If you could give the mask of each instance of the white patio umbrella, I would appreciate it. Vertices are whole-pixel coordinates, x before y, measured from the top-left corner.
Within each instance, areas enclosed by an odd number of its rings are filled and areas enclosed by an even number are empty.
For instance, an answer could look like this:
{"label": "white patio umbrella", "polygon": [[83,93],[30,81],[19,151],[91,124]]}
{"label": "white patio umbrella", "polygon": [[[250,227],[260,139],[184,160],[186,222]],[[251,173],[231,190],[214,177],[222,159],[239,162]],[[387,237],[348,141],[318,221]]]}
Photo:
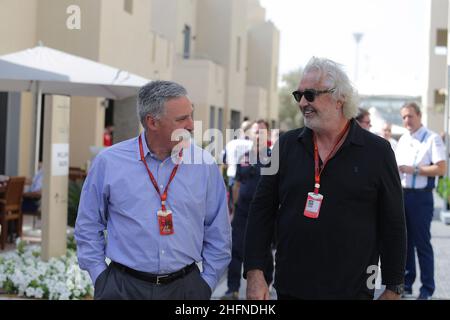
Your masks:
{"label": "white patio umbrella", "polygon": [[135,95],[139,87],[150,81],[149,80],[122,70],[90,60],[44,46],[38,46],[33,48],[10,54],[0,56],[0,91],[33,91],[36,95],[36,141],[35,150],[34,173],[37,169],[39,141],[40,137],[41,99],[39,98],[43,93],[78,96],[86,96],[103,97],[113,99],[121,99]]}

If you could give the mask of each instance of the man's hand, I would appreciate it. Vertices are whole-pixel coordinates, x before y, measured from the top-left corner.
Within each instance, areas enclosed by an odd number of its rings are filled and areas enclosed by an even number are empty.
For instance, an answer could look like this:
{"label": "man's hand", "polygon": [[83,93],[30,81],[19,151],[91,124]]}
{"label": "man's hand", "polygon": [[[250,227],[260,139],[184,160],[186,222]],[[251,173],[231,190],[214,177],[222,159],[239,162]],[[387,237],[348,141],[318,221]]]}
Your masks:
{"label": "man's hand", "polygon": [[414,174],[414,167],[410,166],[403,165],[399,166],[399,169],[400,173],[413,174]]}
{"label": "man's hand", "polygon": [[378,299],[379,300],[400,300],[401,296],[398,294],[390,290],[385,290],[380,296]]}
{"label": "man's hand", "polygon": [[265,280],[263,271],[254,269],[256,270],[251,270],[247,272],[247,300],[269,300],[269,289],[267,284]]}

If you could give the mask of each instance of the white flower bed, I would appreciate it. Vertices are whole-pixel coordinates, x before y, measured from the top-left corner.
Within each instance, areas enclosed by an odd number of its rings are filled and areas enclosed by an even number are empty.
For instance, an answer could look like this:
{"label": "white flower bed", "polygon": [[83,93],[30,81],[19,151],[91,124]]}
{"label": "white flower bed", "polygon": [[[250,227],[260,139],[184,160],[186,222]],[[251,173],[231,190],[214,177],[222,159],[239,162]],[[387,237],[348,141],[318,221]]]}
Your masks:
{"label": "white flower bed", "polygon": [[36,245],[26,246],[24,242],[17,239],[17,251],[0,254],[0,288],[11,294],[17,294],[22,297],[45,299],[57,299],[61,300],[78,299],[93,296],[93,288],[90,277],[87,272],[80,269],[77,261],[76,252],[72,249],[67,249],[66,255],[59,258],[52,258],[47,262],[42,261],[40,257],[41,247]]}

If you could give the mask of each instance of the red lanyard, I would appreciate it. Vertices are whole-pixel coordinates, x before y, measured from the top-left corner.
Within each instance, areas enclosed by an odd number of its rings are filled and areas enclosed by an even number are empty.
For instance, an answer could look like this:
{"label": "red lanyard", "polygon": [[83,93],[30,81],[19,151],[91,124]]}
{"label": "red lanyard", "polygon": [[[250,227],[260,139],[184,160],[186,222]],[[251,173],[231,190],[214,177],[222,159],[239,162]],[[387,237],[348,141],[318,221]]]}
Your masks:
{"label": "red lanyard", "polygon": [[329,160],[334,154],[338,146],[342,144],[342,141],[349,128],[350,124],[350,121],[349,121],[339,135],[338,139],[336,143],[331,151],[328,155],[326,159],[323,164],[322,169],[319,168],[319,156],[317,143],[315,134],[313,132],[314,148],[315,171],[315,179],[314,194],[318,194],[320,186],[320,176]]}
{"label": "red lanyard", "polygon": [[[168,182],[162,195],[161,194],[160,190],[156,181],[149,168],[145,159],[143,148],[142,140],[142,136],[140,134],[139,139],[139,144],[141,160],[142,160],[145,166],[151,181],[159,196],[161,200],[161,207],[162,211],[166,211],[166,209],[165,205],[168,194],[168,188],[171,182],[175,176],[177,172],[179,166],[178,162],[173,169]],[[181,148],[179,155],[180,159],[182,156],[183,148],[182,150]]]}

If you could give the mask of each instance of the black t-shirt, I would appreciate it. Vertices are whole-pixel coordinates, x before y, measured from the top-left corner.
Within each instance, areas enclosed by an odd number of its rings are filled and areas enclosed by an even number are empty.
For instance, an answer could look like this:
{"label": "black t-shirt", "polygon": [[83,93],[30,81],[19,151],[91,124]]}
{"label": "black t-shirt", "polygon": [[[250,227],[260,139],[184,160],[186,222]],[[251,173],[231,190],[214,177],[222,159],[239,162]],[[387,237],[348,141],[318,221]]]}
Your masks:
{"label": "black t-shirt", "polygon": [[[249,207],[254,195],[256,191],[257,185],[260,179],[261,173],[261,168],[265,166],[267,162],[265,159],[270,155],[271,149],[263,149],[258,156],[256,153],[251,154],[250,152],[245,154],[241,157],[240,162],[237,166],[235,180],[240,182],[239,194],[237,203],[238,209],[237,213],[243,215],[247,216]],[[261,161],[260,156],[264,157],[264,161]]]}

